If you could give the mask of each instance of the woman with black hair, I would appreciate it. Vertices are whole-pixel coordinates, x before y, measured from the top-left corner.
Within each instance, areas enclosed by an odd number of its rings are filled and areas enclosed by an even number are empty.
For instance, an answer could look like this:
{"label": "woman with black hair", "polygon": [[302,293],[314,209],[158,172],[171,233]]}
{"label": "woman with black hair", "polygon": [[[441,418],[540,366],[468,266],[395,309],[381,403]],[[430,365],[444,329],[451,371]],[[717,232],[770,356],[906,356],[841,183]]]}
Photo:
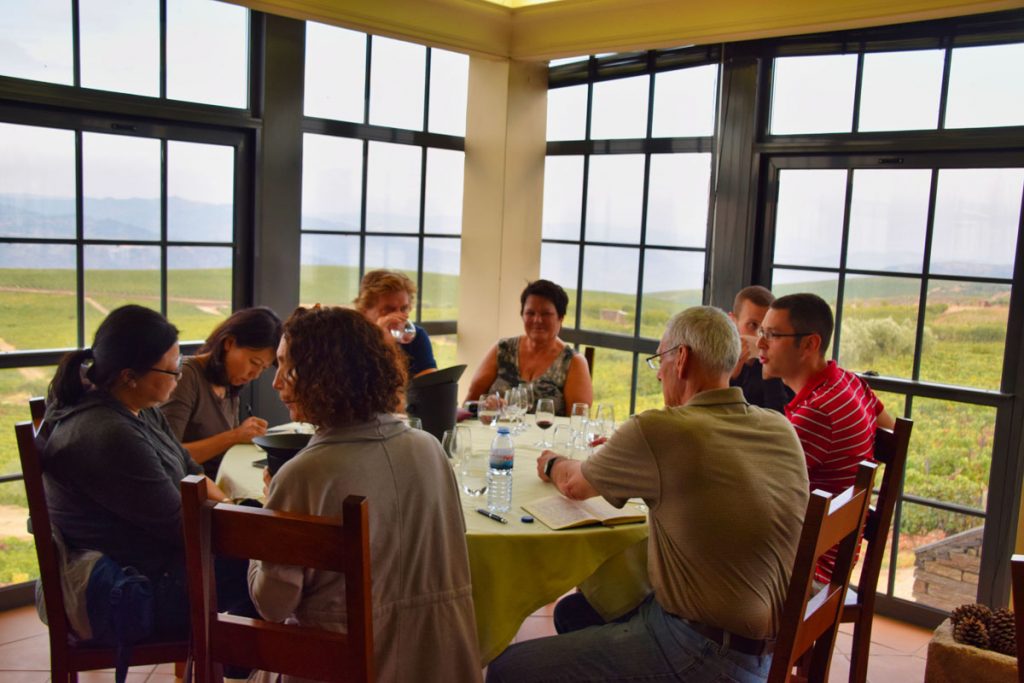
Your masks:
{"label": "woman with black hair", "polygon": [[[99,550],[123,567],[132,566],[154,583],[156,633],[177,636],[187,631],[188,604],[184,581],[184,559],[179,481],[186,475],[203,472],[177,440],[157,406],[169,398],[181,373],[177,329],[158,312],[135,304],[114,309],[97,329],[92,348],[68,353],[61,361],[51,385],[44,423],[46,438],[42,462],[50,516],[70,550]],[[245,589],[244,566],[217,576],[220,605],[252,612]],[[214,500],[223,501],[227,497],[207,478],[208,495]]]}
{"label": "woman with black hair", "polygon": [[201,463],[208,477],[215,479],[223,454],[234,445],[251,442],[252,438],[264,434],[267,427],[266,420],[250,415],[241,421],[239,415],[239,393],[244,386],[257,378],[274,363],[275,352],[281,335],[281,321],[270,308],[257,307],[238,310],[214,329],[196,355],[184,360],[178,384],[170,398],[161,408],[173,432],[196,462]]}

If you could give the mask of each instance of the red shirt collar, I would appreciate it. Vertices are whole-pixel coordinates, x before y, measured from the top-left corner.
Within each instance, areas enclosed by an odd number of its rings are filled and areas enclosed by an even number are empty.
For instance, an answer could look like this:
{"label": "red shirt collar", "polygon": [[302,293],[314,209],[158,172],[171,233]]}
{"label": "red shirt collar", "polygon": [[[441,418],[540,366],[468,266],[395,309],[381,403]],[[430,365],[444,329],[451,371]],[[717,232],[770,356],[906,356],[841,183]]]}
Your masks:
{"label": "red shirt collar", "polygon": [[842,371],[838,366],[834,360],[829,360],[821,371],[810,377],[805,385],[786,407],[787,415],[808,399],[812,392],[824,383],[837,380],[842,376]]}

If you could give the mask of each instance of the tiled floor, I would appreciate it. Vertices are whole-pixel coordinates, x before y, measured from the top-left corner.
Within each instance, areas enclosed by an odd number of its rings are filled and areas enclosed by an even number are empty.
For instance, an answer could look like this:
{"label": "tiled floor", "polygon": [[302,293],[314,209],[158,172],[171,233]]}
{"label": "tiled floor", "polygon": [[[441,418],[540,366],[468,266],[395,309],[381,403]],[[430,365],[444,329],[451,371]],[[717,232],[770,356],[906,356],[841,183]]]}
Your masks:
{"label": "tiled floor", "polygon": [[[34,607],[26,607],[0,613],[0,683],[46,683],[49,679],[49,655],[46,628],[39,620]],[[881,617],[876,617],[873,629],[872,648],[868,675],[870,683],[916,683],[923,680],[927,645],[931,632]],[[517,636],[518,641],[554,634],[551,618],[551,605],[539,610],[525,621]],[[174,683],[173,664],[132,668],[128,677],[129,683]],[[833,660],[830,683],[845,681],[848,675],[848,655],[851,642],[849,625],[844,624]],[[81,683],[108,682],[113,679],[112,671],[80,674]]]}

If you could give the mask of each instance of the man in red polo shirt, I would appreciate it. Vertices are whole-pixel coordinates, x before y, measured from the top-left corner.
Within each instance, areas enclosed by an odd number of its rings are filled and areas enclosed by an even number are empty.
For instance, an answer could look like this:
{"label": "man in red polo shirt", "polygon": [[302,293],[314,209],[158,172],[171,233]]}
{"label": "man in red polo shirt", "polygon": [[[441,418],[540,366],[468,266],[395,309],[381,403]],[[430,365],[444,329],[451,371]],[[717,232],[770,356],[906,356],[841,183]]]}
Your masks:
{"label": "man in red polo shirt", "polygon": [[[759,357],[765,378],[778,377],[797,394],[785,408],[785,413],[794,427],[804,449],[811,490],[820,489],[830,493],[839,493],[854,483],[858,464],[864,460],[873,460],[873,448],[876,423],[890,429],[895,422],[864,380],[825,358],[834,327],[832,311],[823,299],[812,293],[801,293],[781,297],[772,302],[759,330]],[[816,572],[816,580],[823,583],[829,582],[836,552],[835,548],[820,559]]]}

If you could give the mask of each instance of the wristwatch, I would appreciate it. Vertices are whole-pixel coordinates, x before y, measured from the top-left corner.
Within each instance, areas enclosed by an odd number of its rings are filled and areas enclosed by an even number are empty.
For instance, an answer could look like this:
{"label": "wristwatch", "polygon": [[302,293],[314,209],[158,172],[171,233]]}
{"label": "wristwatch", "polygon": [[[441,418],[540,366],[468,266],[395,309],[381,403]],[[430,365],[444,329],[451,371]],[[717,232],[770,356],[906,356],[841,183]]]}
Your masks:
{"label": "wristwatch", "polygon": [[544,470],[544,475],[550,479],[552,470],[555,462],[562,459],[560,456],[553,456],[545,463]]}

